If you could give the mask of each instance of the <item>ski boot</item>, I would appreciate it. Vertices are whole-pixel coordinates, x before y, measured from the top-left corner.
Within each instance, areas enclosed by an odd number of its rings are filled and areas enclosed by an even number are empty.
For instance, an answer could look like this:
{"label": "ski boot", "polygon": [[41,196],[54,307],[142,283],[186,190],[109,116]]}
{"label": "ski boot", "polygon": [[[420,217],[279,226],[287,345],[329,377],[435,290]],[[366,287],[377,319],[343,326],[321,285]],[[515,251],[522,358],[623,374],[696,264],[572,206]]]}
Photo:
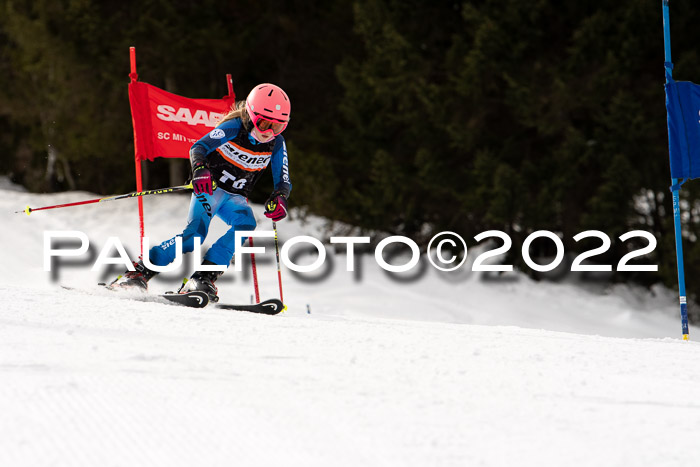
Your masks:
{"label": "ski boot", "polygon": [[[223,272],[224,271],[196,271],[190,278],[184,282],[178,293],[184,293],[196,291],[204,291],[209,297],[210,302],[218,302],[219,298],[217,294],[218,290],[214,283]],[[204,264],[214,264],[204,260]]]}
{"label": "ski boot", "polygon": [[111,283],[107,287],[111,289],[138,289],[146,291],[148,287],[147,282],[153,277],[159,273],[151,270],[144,265],[142,259],[137,262],[132,262],[136,271],[127,271],[122,275],[118,277]]}

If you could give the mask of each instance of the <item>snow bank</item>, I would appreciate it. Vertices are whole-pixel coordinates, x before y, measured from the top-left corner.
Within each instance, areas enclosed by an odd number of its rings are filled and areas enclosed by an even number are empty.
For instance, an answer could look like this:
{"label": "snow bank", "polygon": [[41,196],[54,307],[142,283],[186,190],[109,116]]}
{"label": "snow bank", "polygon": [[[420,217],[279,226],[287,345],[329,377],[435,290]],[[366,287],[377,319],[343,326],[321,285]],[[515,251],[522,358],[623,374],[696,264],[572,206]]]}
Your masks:
{"label": "snow bank", "polygon": [[[109,236],[119,236],[131,251],[137,251],[135,202],[128,201],[20,215],[11,211],[93,197],[86,192],[44,196],[4,190],[0,199],[3,224],[0,241],[4,263],[0,285],[0,466],[290,465],[295,466],[466,466],[620,465],[649,466],[696,465],[700,459],[700,447],[686,439],[700,429],[694,395],[700,391],[700,345],[680,340],[673,293],[659,288],[652,293],[624,287],[599,292],[571,284],[535,283],[519,275],[513,281],[487,282],[467,273],[447,278],[429,269],[423,278],[407,284],[394,281],[365,257],[360,280],[343,270],[344,256],[335,258],[336,270],[315,284],[283,271],[288,313],[273,317],[212,309],[196,310],[130,299],[92,286],[103,272],[92,272],[87,265],[61,268],[56,280],[41,269],[44,230],[83,230],[99,248]],[[180,229],[188,198],[175,195],[147,199],[147,233],[159,241]],[[220,284],[222,302],[250,301],[250,277],[230,270]],[[305,224],[295,221],[279,223],[283,239],[303,232],[322,237],[322,218]],[[277,279],[272,251],[259,271],[264,296],[275,296]],[[173,289],[179,277],[175,272],[152,284],[154,291]],[[84,291],[64,291],[57,283],[81,286]],[[219,222],[211,233],[213,238],[224,231]]]}

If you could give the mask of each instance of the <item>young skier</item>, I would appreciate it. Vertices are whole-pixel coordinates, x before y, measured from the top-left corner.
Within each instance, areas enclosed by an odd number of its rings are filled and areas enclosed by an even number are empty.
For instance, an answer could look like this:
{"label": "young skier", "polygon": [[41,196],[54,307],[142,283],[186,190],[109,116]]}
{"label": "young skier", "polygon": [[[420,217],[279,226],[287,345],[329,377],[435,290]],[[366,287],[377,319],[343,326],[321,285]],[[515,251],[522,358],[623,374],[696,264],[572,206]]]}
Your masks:
{"label": "young skier", "polygon": [[[274,221],[282,220],[287,215],[287,199],[292,188],[289,176],[287,149],[282,134],[289,122],[291,105],[287,94],[276,85],[265,83],[255,87],[243,103],[223,117],[217,127],[194,144],[190,150],[193,192],[190,203],[187,225],[181,235],[183,253],[193,251],[195,238],[205,239],[213,216],[217,216],[230,226],[229,230],[210,247],[203,260],[204,265],[229,265],[235,249],[235,232],[255,230],[256,223],[247,198],[266,167],[271,164],[274,184],[274,190],[266,202],[264,215]],[[218,301],[217,289],[213,282],[224,272],[212,271],[196,271],[179,291],[183,293],[197,290],[206,292],[212,301]],[[146,290],[148,281],[158,273],[145,267],[143,260],[134,263],[135,271],[127,271],[109,285],[113,288],[136,287]],[[175,260],[175,236],[150,249],[147,255],[152,265],[165,266]]]}

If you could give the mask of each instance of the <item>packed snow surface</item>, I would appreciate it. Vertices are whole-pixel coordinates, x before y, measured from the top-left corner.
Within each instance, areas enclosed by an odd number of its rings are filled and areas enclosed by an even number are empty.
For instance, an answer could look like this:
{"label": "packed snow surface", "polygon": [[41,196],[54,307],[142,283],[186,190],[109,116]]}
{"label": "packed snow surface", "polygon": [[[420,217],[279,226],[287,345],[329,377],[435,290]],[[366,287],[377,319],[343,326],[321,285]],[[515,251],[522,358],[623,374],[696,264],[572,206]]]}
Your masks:
{"label": "packed snow surface", "polygon": [[[27,216],[13,211],[92,198],[90,193],[39,195],[18,191],[5,184],[0,188],[2,267],[0,287],[0,466],[135,466],[248,465],[355,466],[359,465],[434,466],[656,466],[699,465],[700,446],[692,440],[700,431],[700,345],[679,340],[676,296],[666,289],[607,288],[578,279],[535,282],[516,272],[506,279],[485,280],[470,272],[446,276],[429,267],[419,279],[398,282],[376,266],[372,253],[360,257],[358,274],[345,271],[345,256],[329,254],[333,269],[311,282],[283,268],[284,299],[289,311],[273,317],[214,309],[197,310],[146,301],[140,294],[115,294],[94,285],[124,268],[90,270],[107,238],[117,236],[131,254],[138,252],[138,226],[133,199],[39,212]],[[146,232],[155,244],[182,230],[189,198],[167,194],[146,199]],[[90,254],[56,264],[53,273],[42,270],[45,231],[85,231],[91,242]],[[249,303],[252,290],[250,273],[230,271],[219,282],[222,303]],[[271,243],[260,240],[268,251],[258,258],[262,298],[277,297],[277,272]],[[322,218],[279,222],[281,241],[303,233],[328,241]],[[191,272],[185,268],[152,281],[152,293],[175,289],[180,279]],[[260,229],[270,228],[260,206],[254,206]],[[209,241],[226,231],[215,219]]]}

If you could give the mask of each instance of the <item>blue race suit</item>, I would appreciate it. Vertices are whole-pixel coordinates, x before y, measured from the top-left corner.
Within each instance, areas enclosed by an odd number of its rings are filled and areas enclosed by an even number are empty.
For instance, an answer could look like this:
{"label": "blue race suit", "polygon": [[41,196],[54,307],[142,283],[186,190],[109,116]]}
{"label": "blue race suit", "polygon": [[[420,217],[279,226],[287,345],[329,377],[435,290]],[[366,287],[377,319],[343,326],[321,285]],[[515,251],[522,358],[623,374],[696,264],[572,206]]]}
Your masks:
{"label": "blue race suit", "polygon": [[[246,199],[266,167],[271,163],[274,185],[276,190],[288,197],[292,187],[289,176],[288,159],[285,141],[281,134],[265,144],[256,141],[242,123],[240,117],[222,123],[194,144],[190,150],[190,158],[193,165],[204,163],[208,166],[217,185],[217,189],[210,195],[203,193],[191,197],[187,225],[182,233],[183,254],[194,250],[194,239],[198,237],[203,242],[207,235],[212,216],[217,216],[230,226],[229,231],[216,241],[205,255],[204,260],[219,265],[229,265],[235,250],[235,231],[253,231],[257,225],[251,209]],[[154,265],[165,266],[174,261],[176,253],[174,237],[150,249],[149,258]]]}

